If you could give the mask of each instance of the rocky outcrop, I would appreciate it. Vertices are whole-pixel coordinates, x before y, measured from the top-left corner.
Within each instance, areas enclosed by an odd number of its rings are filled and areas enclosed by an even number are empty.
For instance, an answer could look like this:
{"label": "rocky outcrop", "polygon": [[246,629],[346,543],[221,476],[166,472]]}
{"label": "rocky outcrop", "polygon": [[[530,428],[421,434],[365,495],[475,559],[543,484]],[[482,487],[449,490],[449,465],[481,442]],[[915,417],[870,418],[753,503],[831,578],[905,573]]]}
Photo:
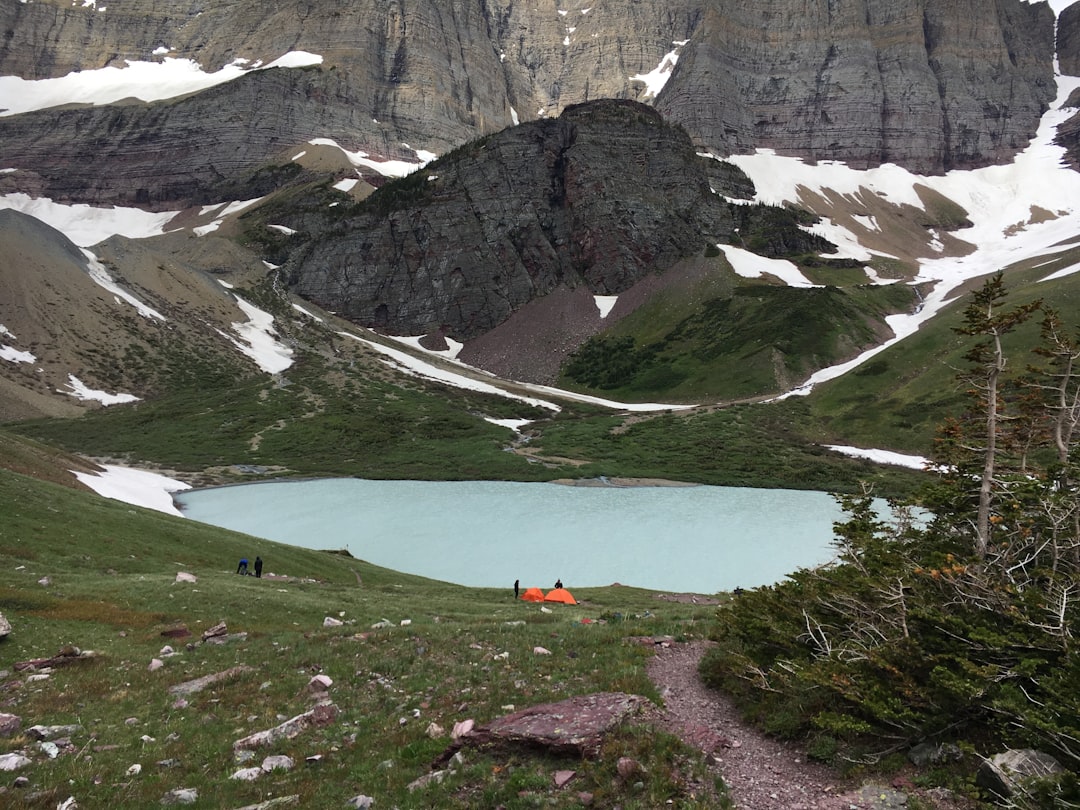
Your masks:
{"label": "rocky outcrop", "polygon": [[736,152],[762,147],[814,159],[836,159],[862,168],[892,162],[929,174],[1005,161],[1028,143],[1055,90],[1050,56],[1053,52],[1053,14],[1046,4],[1029,5],[1015,0],[964,0],[957,2],[870,0],[798,3],[776,0],[754,3],[720,0],[706,13],[657,104],[665,116],[684,125],[700,143]]}
{"label": "rocky outcrop", "polygon": [[302,296],[357,323],[403,335],[441,331],[461,340],[489,331],[526,303],[560,288],[583,287],[596,294],[618,294],[648,274],[661,272],[677,261],[724,239],[732,227],[728,205],[710,190],[711,161],[698,157],[684,131],[669,126],[649,107],[630,101],[603,101],[569,108],[559,119],[522,125],[468,146],[399,182],[387,186],[345,215],[326,207],[287,224],[310,233],[313,241],[288,263],[291,286]]}

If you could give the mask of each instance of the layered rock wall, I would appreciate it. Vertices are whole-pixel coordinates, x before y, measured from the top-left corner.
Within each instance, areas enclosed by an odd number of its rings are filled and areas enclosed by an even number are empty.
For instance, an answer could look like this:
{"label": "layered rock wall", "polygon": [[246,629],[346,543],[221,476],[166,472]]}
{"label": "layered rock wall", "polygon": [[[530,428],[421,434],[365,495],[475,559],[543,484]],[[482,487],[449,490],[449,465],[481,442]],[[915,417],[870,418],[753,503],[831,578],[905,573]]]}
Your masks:
{"label": "layered rock wall", "polygon": [[683,124],[704,145],[731,149],[770,148],[784,154],[846,161],[860,168],[890,162],[928,173],[1005,161],[1028,143],[1055,90],[1051,63],[1045,57],[1053,52],[1053,14],[1045,4],[1028,5],[1011,0],[969,0],[893,2],[889,0],[816,0],[797,4],[784,0],[765,0],[751,4],[719,0],[705,17],[656,105],[666,116]]}
{"label": "layered rock wall", "polygon": [[0,118],[6,166],[22,171],[3,185],[69,200],[172,206],[200,202],[313,137],[332,137],[350,151],[363,150],[376,159],[414,158],[417,148],[439,153],[521,121],[556,116],[569,105],[600,98],[652,99],[643,76],[677,50],[678,62],[655,104],[669,120],[682,124],[699,146],[721,155],[758,148],[867,166],[891,161],[925,173],[1003,162],[1026,145],[1053,93],[1053,15],[1047,4],[1005,0],[652,0],[619,4],[542,0],[527,4],[504,0],[378,0],[208,4],[203,0],[132,0],[118,5],[42,0],[0,6],[0,74],[38,79],[143,60],[189,58],[211,73],[238,59],[266,63],[294,49],[316,53],[325,59],[319,69],[264,71],[188,97],[149,104],[135,102],[88,109],[52,109]]}

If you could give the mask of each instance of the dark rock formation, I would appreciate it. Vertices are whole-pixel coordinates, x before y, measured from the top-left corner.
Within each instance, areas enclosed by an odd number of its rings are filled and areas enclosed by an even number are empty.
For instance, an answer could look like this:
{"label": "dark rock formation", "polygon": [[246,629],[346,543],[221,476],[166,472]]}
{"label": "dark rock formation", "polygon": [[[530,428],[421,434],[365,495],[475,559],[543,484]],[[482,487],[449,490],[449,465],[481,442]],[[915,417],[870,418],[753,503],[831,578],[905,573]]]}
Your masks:
{"label": "dark rock formation", "polygon": [[1065,75],[1074,76],[1080,75],[1080,4],[1074,3],[1062,11],[1057,21],[1056,43],[1060,72]]}
{"label": "dark rock formation", "polygon": [[529,301],[561,287],[584,287],[596,294],[615,294],[722,239],[732,230],[728,205],[710,190],[710,161],[698,157],[684,132],[666,125],[654,110],[630,101],[601,101],[569,108],[559,119],[524,124],[462,148],[424,170],[383,188],[336,223],[337,209],[324,208],[290,224],[318,237],[288,263],[295,292],[360,324],[399,334],[420,334],[438,330],[462,340],[492,329]]}

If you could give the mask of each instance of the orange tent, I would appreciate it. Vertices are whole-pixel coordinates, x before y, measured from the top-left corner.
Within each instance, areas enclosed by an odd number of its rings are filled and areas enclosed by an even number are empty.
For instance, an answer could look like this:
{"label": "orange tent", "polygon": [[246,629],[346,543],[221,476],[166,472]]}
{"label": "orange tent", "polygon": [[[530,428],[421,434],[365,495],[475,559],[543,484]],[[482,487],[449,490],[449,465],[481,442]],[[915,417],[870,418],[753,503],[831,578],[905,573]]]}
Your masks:
{"label": "orange tent", "polygon": [[565,588],[557,588],[548,592],[544,599],[547,602],[555,602],[573,605],[576,605],[577,603],[573,596]]}
{"label": "orange tent", "polygon": [[525,601],[536,602],[543,602],[545,598],[543,593],[538,587],[532,587],[525,590],[522,594],[520,598]]}

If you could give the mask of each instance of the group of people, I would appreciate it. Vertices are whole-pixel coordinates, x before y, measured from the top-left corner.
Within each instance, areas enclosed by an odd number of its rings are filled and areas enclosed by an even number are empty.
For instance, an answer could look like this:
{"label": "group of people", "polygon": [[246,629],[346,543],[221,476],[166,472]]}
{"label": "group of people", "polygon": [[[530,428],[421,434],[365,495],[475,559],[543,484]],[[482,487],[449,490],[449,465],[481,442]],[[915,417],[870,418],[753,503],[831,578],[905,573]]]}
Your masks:
{"label": "group of people", "polygon": [[[245,557],[240,559],[236,573],[240,575],[249,575],[248,564],[248,559]],[[256,556],[254,563],[254,576],[260,578],[262,573],[263,563],[260,556]]]}
{"label": "group of people", "polygon": [[[520,580],[515,580],[513,588],[514,588],[514,596],[515,600],[519,599],[520,589]],[[563,584],[561,578],[557,579],[554,587],[557,589],[563,588]]]}

